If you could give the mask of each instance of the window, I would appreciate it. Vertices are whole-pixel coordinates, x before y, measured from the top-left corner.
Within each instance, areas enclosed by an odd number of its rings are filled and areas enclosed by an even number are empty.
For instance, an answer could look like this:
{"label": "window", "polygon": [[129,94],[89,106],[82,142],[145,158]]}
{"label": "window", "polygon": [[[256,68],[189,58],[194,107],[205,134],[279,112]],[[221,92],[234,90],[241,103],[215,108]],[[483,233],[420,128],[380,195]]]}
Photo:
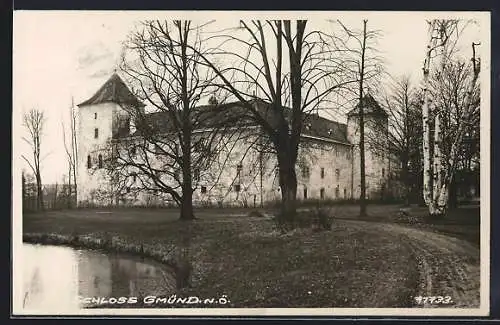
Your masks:
{"label": "window", "polygon": [[95,112],[94,115],[94,119],[97,119],[97,112]]}
{"label": "window", "polygon": [[325,190],[326,189],[322,188],[320,190],[320,198],[323,199],[324,199],[325,194]]}
{"label": "window", "polygon": [[307,187],[304,187],[303,192],[303,198],[306,199],[307,199],[307,193],[308,195],[307,191]]}
{"label": "window", "polygon": [[302,177],[305,178],[309,178],[310,174],[310,171],[308,166],[303,166],[302,169]]}
{"label": "window", "polygon": [[345,187],[343,190],[343,193],[344,199],[347,198],[347,191]]}
{"label": "window", "polygon": [[99,134],[99,132],[98,128],[95,128],[94,131],[94,138],[97,139]]}
{"label": "window", "polygon": [[382,168],[382,178],[386,177],[385,176],[385,168]]}
{"label": "window", "polygon": [[335,190],[335,195],[336,199],[338,199],[340,195],[340,191],[339,186],[338,184]]}
{"label": "window", "polygon": [[103,161],[102,156],[100,153],[98,156],[98,168],[103,168]]}
{"label": "window", "polygon": [[135,184],[137,177],[137,175],[134,171],[133,173],[131,173],[132,180]]}
{"label": "window", "polygon": [[87,168],[89,168],[89,170],[92,166],[91,157],[89,154],[87,157]]}
{"label": "window", "polygon": [[204,194],[208,191],[207,190],[206,186],[201,186],[201,193]]}
{"label": "window", "polygon": [[321,178],[323,179],[325,175],[325,171],[324,168],[321,168]]}
{"label": "window", "polygon": [[127,187],[126,189],[126,193],[130,193],[130,187]]}
{"label": "window", "polygon": [[235,184],[234,187],[234,191],[236,192],[240,192],[241,188],[240,184]]}
{"label": "window", "polygon": [[339,182],[340,176],[340,170],[338,169],[335,170],[336,181]]}

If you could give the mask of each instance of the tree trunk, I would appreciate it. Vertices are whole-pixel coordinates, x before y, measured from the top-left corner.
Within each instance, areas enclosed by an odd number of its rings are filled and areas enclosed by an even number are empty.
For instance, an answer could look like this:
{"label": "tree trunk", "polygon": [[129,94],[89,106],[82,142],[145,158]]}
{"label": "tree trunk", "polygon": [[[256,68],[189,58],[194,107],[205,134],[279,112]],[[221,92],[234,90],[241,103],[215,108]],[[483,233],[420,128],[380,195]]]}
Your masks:
{"label": "tree trunk", "polygon": [[192,200],[192,190],[190,186],[188,187],[190,188],[183,188],[183,194],[181,199],[180,220],[193,220],[194,218],[194,214]]}
{"label": "tree trunk", "polygon": [[36,175],[37,189],[37,209],[44,211],[43,193],[41,179],[41,177],[39,172],[38,171]]}
{"label": "tree trunk", "polygon": [[422,114],[423,132],[423,197],[425,204],[429,207],[429,212],[432,216],[436,209],[433,199],[433,186],[432,182],[433,178],[432,165],[431,163],[433,159],[430,145],[431,137],[431,131],[430,124],[431,126],[430,113],[430,90],[429,92],[430,82],[429,78],[431,63],[430,65],[432,46],[434,45],[435,39],[434,34],[435,22],[431,22],[429,27],[430,29],[430,36],[428,44],[427,44],[423,70],[424,81]]}
{"label": "tree trunk", "polygon": [[181,204],[181,209],[180,220],[194,220],[193,204],[192,200],[193,196],[192,181],[191,158],[191,133],[190,129],[186,127],[184,131],[184,142],[182,150],[183,154],[182,163],[182,176],[181,185],[182,189]]}
{"label": "tree trunk", "polygon": [[457,183],[455,179],[455,177],[453,177],[451,181],[449,193],[448,203],[448,207],[451,209],[457,208],[458,204],[457,195]]}
{"label": "tree trunk", "polygon": [[409,207],[410,203],[410,196],[412,184],[411,180],[409,176],[408,162],[407,159],[403,159],[402,162],[402,168],[401,173],[402,171],[402,177],[404,185],[404,205]]}
{"label": "tree trunk", "polygon": [[365,160],[365,143],[364,120],[363,93],[363,84],[364,78],[365,60],[366,38],[367,37],[366,30],[366,26],[367,22],[365,19],[363,22],[363,39],[361,53],[360,77],[359,88],[359,112],[360,140],[359,144],[360,148],[360,191],[361,189],[360,198],[360,217],[365,217],[367,214],[366,189]]}
{"label": "tree trunk", "polygon": [[296,206],[297,184],[297,179],[295,170],[294,165],[289,160],[289,155],[279,155],[283,158],[280,158],[278,163],[279,171],[279,182],[282,196],[282,200],[281,209],[278,220],[279,220],[280,224],[287,224],[292,225],[295,220],[296,214]]}

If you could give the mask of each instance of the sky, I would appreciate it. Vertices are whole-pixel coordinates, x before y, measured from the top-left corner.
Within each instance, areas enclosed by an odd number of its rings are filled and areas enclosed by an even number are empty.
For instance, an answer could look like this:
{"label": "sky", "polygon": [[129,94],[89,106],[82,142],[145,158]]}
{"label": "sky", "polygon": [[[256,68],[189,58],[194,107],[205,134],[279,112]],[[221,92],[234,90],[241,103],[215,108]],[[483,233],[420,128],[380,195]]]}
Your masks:
{"label": "sky", "polygon": [[[61,182],[67,166],[62,137],[62,125],[69,126],[69,111],[72,101],[77,104],[89,98],[112,74],[118,62],[123,42],[139,21],[145,19],[197,19],[203,22],[208,17],[216,21],[209,25],[216,30],[236,25],[239,19],[268,18],[306,18],[310,29],[316,28],[326,31],[333,26],[329,21],[338,19],[351,28],[360,28],[364,18],[368,18],[368,27],[382,31],[382,35],[378,40],[378,48],[386,63],[386,70],[391,76],[410,75],[414,82],[419,82],[427,37],[426,18],[456,16],[458,13],[380,12],[212,12],[144,12],[110,11],[106,12],[86,11],[14,11],[13,47],[13,137],[14,145],[13,159],[17,161],[19,169],[28,167],[21,159],[22,154],[29,155],[29,147],[20,139],[25,135],[21,120],[23,112],[35,107],[44,111],[47,119],[41,155],[47,156],[42,163],[42,178],[44,183]],[[488,42],[482,26],[489,25],[489,16],[483,13],[459,13],[459,18],[477,18],[478,24],[471,24],[464,33],[460,45],[465,56],[470,56],[469,50],[471,41]]]}

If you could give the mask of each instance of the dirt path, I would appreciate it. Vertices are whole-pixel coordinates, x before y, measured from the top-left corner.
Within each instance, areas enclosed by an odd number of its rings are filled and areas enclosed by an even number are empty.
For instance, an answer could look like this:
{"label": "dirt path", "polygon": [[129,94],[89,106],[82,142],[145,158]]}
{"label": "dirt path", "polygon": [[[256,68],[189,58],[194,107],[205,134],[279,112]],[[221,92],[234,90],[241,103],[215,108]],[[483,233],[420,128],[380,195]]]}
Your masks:
{"label": "dirt path", "polygon": [[[471,308],[478,308],[480,303],[480,256],[478,248],[463,240],[437,233],[391,224],[357,221],[346,221],[350,223],[357,224],[365,229],[383,232],[396,238],[403,238],[410,246],[418,262],[420,278],[420,284],[415,296],[451,296],[452,304],[447,304],[446,307]],[[422,307],[445,307],[441,304],[426,304]]]}

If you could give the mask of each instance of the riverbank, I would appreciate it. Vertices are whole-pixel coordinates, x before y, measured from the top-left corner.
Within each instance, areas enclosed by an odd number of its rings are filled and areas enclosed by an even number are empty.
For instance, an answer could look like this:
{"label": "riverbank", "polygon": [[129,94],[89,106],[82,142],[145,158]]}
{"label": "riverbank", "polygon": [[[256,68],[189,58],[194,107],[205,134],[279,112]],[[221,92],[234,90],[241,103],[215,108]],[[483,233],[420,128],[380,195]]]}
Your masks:
{"label": "riverbank", "polygon": [[[80,245],[90,248],[104,248],[125,253],[135,253],[171,265],[180,259],[189,260],[192,269],[190,286],[178,291],[180,296],[227,297],[229,307],[414,307],[414,296],[425,291],[426,285],[422,285],[422,250],[415,246],[422,234],[411,233],[411,240],[401,228],[386,230],[374,223],[336,219],[331,231],[314,232],[309,229],[296,230],[284,235],[274,229],[274,223],[268,218],[250,217],[242,215],[200,215],[198,219],[191,222],[177,221],[177,215],[160,210],[131,209],[118,211],[93,209],[89,210],[62,211],[24,216],[23,234],[26,241],[49,244]],[[468,290],[475,291],[474,279],[465,274]],[[467,303],[475,300],[475,293],[467,293]],[[478,262],[478,258],[466,262],[473,266]],[[434,288],[439,290],[439,281],[434,281]],[[462,261],[454,259],[460,268]],[[438,258],[440,252],[435,250],[434,255]]]}

